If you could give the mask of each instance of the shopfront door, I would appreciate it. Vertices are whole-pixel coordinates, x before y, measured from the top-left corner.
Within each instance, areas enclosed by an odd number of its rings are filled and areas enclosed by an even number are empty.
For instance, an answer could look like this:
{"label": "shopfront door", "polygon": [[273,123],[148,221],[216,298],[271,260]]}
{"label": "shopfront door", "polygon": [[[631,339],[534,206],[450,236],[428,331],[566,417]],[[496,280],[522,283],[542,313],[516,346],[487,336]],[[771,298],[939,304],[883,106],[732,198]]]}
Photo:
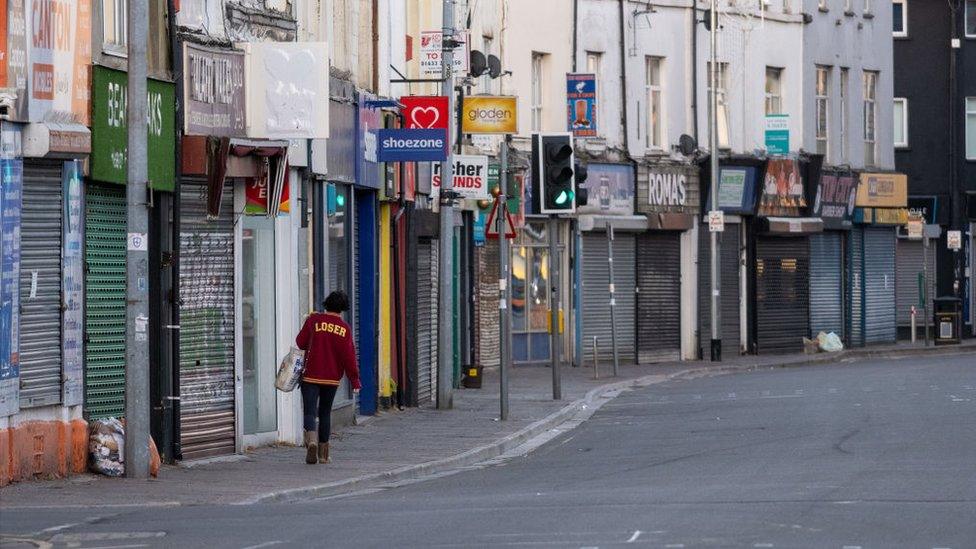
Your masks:
{"label": "shopfront door", "polygon": [[275,343],[276,339],[274,218],[263,216],[243,216],[241,249],[242,265],[242,353],[244,378],[244,402],[243,427],[245,435],[273,432],[277,429],[276,396],[274,384],[276,364]]}
{"label": "shopfront door", "polygon": [[526,223],[525,228],[519,232],[519,239],[513,248],[511,269],[512,295],[512,353],[513,361],[522,363],[545,362],[550,359],[550,343],[548,331],[549,285],[549,266],[548,233],[545,222]]}

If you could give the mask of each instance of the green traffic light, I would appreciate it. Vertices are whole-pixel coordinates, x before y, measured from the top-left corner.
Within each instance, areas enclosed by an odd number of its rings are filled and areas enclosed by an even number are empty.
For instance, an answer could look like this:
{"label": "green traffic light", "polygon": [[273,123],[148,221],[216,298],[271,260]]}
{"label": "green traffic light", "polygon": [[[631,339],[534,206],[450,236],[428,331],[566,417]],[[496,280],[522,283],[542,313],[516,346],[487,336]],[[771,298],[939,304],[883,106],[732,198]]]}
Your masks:
{"label": "green traffic light", "polygon": [[336,202],[339,207],[343,207],[345,204],[345,197],[342,195],[337,195],[336,198]]}
{"label": "green traffic light", "polygon": [[561,206],[566,204],[574,199],[574,194],[572,191],[562,190],[556,198],[554,203]]}

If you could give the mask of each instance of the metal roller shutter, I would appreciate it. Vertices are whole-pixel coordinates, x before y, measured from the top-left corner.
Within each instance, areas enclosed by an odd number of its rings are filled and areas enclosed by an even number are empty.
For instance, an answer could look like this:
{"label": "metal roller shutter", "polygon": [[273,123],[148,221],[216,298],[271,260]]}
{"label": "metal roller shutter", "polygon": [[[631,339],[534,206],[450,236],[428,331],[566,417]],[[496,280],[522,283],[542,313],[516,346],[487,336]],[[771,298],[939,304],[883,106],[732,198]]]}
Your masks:
{"label": "metal roller shutter", "polygon": [[679,360],[681,347],[681,300],[680,291],[681,263],[680,232],[648,232],[637,236],[637,325],[638,331],[637,340],[638,362],[645,363]]}
{"label": "metal roller shutter", "polygon": [[[918,307],[917,326],[924,326],[923,308],[919,306],[919,285],[918,281],[924,270],[923,264],[924,254],[923,242],[904,239],[898,239],[896,247],[896,261],[897,323],[898,327],[911,327],[911,306]],[[925,297],[929,305],[928,311],[932,313],[932,300],[935,296],[937,276],[937,250],[930,244],[928,255],[928,262],[927,285]]]}
{"label": "metal roller shutter", "polygon": [[[586,312],[583,316],[583,348],[585,364],[593,364],[593,336],[599,337],[599,361],[604,364],[613,361],[612,342],[612,329],[609,304],[608,245],[606,233],[589,233],[582,236],[582,310]],[[636,235],[617,232],[613,242],[614,260],[616,336],[619,360],[623,364],[632,363],[636,360],[635,337],[636,297]]]}
{"label": "metal roller shutter", "polygon": [[864,277],[865,299],[864,303],[865,319],[865,344],[891,342],[896,340],[895,245],[896,237],[894,227],[865,227],[864,232]]}
{"label": "metal roller shutter", "polygon": [[20,299],[20,408],[26,408],[61,403],[61,303],[62,198],[61,161],[39,160],[25,160],[23,173],[21,243]]}
{"label": "metal roller shutter", "polygon": [[[739,272],[740,262],[740,225],[727,222],[722,237],[720,252],[721,282],[721,326],[722,358],[739,356],[741,352],[740,299],[740,276]],[[708,359],[710,355],[711,323],[710,318],[711,304],[710,295],[710,233],[705,225],[699,228],[699,255],[698,263],[699,285],[699,332],[702,355],[704,359]]]}
{"label": "metal roller shutter", "polygon": [[844,289],[843,232],[826,232],[810,236],[810,327],[811,337],[823,332],[827,333],[834,332],[843,339],[844,335]]}
{"label": "metal roller shutter", "polygon": [[757,242],[756,263],[756,287],[757,341],[759,352],[791,352],[803,349],[803,338],[809,334],[809,286],[810,282],[809,263],[809,246],[805,238],[760,237]]}
{"label": "metal roller shutter", "polygon": [[184,183],[181,190],[180,274],[181,323],[180,338],[180,440],[183,460],[235,452],[235,249],[233,185],[229,183],[224,188],[219,219],[207,220],[206,185]]}
{"label": "metal roller shutter", "polygon": [[85,293],[86,342],[85,353],[85,414],[89,418],[120,417],[124,415],[125,393],[125,368],[126,260],[126,190],[123,186],[88,183],[86,195],[85,256],[86,266]]}
{"label": "metal roller shutter", "polygon": [[418,375],[417,400],[418,406],[428,405],[435,401],[437,378],[436,374],[437,356],[438,293],[436,284],[438,268],[438,252],[437,241],[421,240],[417,246],[418,259],[417,326],[417,361]]}
{"label": "metal roller shutter", "polygon": [[848,261],[849,269],[847,279],[847,301],[850,312],[847,316],[848,328],[848,346],[864,346],[864,231],[862,227],[855,227],[848,233]]}

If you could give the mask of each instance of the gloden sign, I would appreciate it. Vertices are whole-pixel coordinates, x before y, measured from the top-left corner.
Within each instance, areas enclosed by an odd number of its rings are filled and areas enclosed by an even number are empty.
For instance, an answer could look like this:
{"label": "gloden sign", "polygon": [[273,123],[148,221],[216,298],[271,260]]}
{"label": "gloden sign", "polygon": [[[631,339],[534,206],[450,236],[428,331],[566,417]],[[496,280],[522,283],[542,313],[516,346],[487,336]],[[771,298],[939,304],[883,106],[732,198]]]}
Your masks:
{"label": "gloden sign", "polygon": [[[455,155],[453,170],[453,189],[461,198],[478,200],[489,198],[488,166],[488,157],[479,155]],[[439,196],[441,184],[441,164],[434,164],[432,175],[432,196]]]}
{"label": "gloden sign", "polygon": [[406,96],[400,98],[400,102],[403,106],[402,111],[405,127],[409,129],[448,129],[450,119],[448,98],[444,96]]}
{"label": "gloden sign", "polygon": [[447,146],[446,129],[381,129],[378,132],[377,161],[382,162],[440,162],[446,159]]}
{"label": "gloden sign", "polygon": [[462,113],[462,133],[477,134],[514,134],[518,132],[517,123],[517,98],[513,96],[468,96],[463,98]]}

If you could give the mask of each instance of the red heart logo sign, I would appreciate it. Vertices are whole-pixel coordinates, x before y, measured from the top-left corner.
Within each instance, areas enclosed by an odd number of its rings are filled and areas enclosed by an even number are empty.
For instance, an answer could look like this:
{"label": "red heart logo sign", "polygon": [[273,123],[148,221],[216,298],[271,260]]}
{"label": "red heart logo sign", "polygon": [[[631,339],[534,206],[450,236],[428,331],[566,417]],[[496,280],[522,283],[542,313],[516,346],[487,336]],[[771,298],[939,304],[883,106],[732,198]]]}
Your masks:
{"label": "red heart logo sign", "polygon": [[426,129],[434,128],[439,120],[440,116],[439,110],[435,107],[431,106],[427,107],[418,107],[413,108],[410,114],[410,120],[412,125],[417,128]]}

